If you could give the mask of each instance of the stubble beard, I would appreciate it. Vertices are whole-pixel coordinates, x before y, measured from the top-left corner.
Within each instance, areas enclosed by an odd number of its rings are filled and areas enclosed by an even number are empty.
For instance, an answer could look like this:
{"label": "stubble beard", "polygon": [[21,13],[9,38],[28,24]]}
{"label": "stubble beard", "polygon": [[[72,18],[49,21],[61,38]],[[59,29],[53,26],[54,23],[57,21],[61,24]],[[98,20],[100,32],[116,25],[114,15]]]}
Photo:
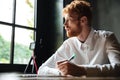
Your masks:
{"label": "stubble beard", "polygon": [[67,37],[75,37],[79,35],[79,32],[74,32],[76,31],[70,32],[72,31],[68,32],[68,30],[66,33]]}
{"label": "stubble beard", "polygon": [[66,32],[67,37],[76,37],[80,34],[81,34],[82,29],[80,25],[79,23],[77,28],[73,30],[67,31]]}

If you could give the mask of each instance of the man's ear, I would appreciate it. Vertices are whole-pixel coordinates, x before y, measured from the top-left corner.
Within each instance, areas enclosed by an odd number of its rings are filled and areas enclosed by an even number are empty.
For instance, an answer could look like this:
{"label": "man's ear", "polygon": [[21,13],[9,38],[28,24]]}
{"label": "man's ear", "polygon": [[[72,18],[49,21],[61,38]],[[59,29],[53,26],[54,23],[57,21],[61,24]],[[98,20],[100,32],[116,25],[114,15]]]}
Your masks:
{"label": "man's ear", "polygon": [[81,23],[87,23],[88,21],[87,17],[85,16],[84,16],[80,18]]}

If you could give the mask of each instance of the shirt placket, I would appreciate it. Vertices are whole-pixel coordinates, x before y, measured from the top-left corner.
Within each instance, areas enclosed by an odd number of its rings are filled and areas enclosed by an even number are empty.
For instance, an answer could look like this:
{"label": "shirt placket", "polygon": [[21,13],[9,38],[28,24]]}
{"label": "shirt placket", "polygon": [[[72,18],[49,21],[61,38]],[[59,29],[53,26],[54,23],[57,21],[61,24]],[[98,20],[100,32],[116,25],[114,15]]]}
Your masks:
{"label": "shirt placket", "polygon": [[87,44],[83,44],[82,43],[81,48],[83,51],[84,56],[85,60],[85,64],[89,64],[89,58],[88,54],[89,48]]}

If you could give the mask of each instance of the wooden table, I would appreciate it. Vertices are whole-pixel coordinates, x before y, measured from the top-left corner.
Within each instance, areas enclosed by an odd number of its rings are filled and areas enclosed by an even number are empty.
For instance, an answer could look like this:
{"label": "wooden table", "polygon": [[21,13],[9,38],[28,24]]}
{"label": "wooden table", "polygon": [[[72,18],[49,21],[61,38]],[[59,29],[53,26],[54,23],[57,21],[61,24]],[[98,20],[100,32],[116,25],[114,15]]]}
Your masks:
{"label": "wooden table", "polygon": [[0,80],[120,80],[120,77],[76,77],[68,76],[70,77],[62,76],[42,76],[34,74],[25,74],[11,73],[2,73],[4,74],[0,74]]}
{"label": "wooden table", "polygon": [[[20,78],[21,80],[120,80],[120,77],[72,77],[72,76],[66,77],[66,76],[39,76],[39,75],[37,76],[36,75],[32,75],[31,74],[26,76],[26,75],[20,76]],[[30,75],[31,75],[31,76]]]}
{"label": "wooden table", "polygon": [[120,80],[120,78],[116,77],[118,78],[112,77],[88,77],[84,78],[78,77],[29,77],[27,78],[19,78],[22,80]]}

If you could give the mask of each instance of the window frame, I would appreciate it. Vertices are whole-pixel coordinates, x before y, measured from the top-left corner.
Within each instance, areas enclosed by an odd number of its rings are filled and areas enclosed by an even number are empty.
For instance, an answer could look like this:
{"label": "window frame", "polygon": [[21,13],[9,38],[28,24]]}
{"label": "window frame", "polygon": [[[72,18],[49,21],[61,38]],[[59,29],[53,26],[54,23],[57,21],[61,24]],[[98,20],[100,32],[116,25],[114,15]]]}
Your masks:
{"label": "window frame", "polygon": [[[34,0],[34,26],[33,27],[29,26],[19,25],[21,24],[16,24],[16,1],[18,0],[13,0],[13,9],[12,18],[12,22],[2,21],[0,21],[0,24],[4,25],[8,25],[8,26],[12,27],[12,33],[11,38],[10,51],[10,60],[8,61],[11,61],[7,64],[15,64],[14,61],[14,52],[15,46],[14,48],[15,44],[15,29],[16,27],[25,29],[30,30],[32,30],[34,32],[33,35],[33,40],[36,41],[36,27],[37,29],[36,24],[36,18],[37,14],[36,16],[37,10],[37,0]],[[4,64],[4,63],[0,63],[3,64]],[[6,64],[7,63],[5,63],[5,64]],[[22,64],[21,63],[21,65],[22,65]]]}

